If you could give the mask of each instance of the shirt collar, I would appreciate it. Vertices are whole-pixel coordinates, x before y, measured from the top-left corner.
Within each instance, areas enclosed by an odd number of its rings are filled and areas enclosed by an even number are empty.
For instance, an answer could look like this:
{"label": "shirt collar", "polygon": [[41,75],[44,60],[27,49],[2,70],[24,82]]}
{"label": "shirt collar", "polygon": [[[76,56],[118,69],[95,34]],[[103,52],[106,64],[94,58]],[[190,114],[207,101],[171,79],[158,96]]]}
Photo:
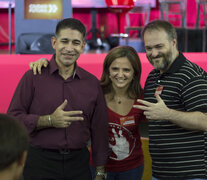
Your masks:
{"label": "shirt collar", "polygon": [[[54,54],[51,59],[50,62],[50,71],[49,69],[50,74],[52,74],[56,72],[57,71],[58,73],[58,68],[57,64],[55,60],[55,54]],[[80,80],[82,78],[80,70],[80,68],[77,64],[76,62],[75,67],[75,68],[72,78],[75,79],[73,78],[78,77]]]}
{"label": "shirt collar", "polygon": [[186,59],[182,53],[180,52],[179,51],[179,55],[175,60],[170,67],[166,72],[167,73],[175,73],[184,63]]}
{"label": "shirt collar", "polygon": [[[179,55],[174,61],[171,65],[169,69],[165,72],[162,74],[168,74],[175,73],[184,63],[186,59],[184,55],[180,52],[179,51]],[[161,72],[158,70],[154,70],[159,73]]]}

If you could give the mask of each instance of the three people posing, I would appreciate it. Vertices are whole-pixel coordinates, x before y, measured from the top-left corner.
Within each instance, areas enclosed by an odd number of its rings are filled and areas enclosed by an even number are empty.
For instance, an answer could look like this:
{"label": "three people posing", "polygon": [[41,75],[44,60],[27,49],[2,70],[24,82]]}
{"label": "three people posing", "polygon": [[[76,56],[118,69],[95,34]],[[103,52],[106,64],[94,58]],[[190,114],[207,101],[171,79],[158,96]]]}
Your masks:
{"label": "three people posing", "polygon": [[[153,179],[163,180],[168,179],[178,180],[189,179],[207,179],[206,168],[207,164],[206,149],[207,109],[207,77],[206,72],[196,65],[187,60],[177,48],[177,36],[175,28],[169,23],[165,21],[157,20],[149,23],[143,30],[143,38],[147,57],[149,61],[155,68],[149,75],[146,81],[144,92],[145,100],[142,100],[141,88],[139,84],[141,70],[138,66],[134,66],[132,58],[121,54],[125,50],[118,51],[122,47],[117,47],[110,52],[106,58],[104,64],[105,75],[103,74],[101,80],[101,85],[104,93],[108,111],[109,121],[108,128],[110,137],[109,142],[112,152],[109,157],[106,167],[108,174],[115,175],[121,174],[121,172],[141,168],[143,163],[142,158],[143,155],[139,145],[140,141],[139,134],[135,131],[137,125],[142,118],[142,110],[149,121],[149,146],[152,159],[152,163]],[[136,145],[139,152],[134,154],[137,157],[130,159],[129,152],[133,143],[129,136],[131,130],[133,137],[138,140]],[[132,165],[128,170],[120,162],[128,159],[128,163]],[[52,63],[51,60],[48,67],[42,70],[43,74]],[[44,74],[36,76],[40,79],[44,77]],[[113,52],[117,52],[118,56],[114,56]],[[129,52],[134,51],[127,48]],[[131,124],[126,128],[127,123]],[[138,98],[138,102],[133,101]],[[135,80],[137,83],[134,87]],[[118,76],[122,74],[122,78]],[[131,129],[131,125],[135,126]],[[136,114],[139,114],[136,119]],[[136,75],[138,71],[140,74]],[[139,58],[135,58],[139,61]],[[94,163],[94,157],[92,157]]]}

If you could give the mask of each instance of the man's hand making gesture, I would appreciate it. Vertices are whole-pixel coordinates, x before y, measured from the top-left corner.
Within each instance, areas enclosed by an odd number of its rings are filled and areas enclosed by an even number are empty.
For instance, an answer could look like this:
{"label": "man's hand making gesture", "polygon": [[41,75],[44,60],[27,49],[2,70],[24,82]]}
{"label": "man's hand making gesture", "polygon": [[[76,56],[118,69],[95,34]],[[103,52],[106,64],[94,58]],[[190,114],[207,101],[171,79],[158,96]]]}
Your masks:
{"label": "man's hand making gesture", "polygon": [[51,115],[40,116],[37,127],[38,129],[47,127],[64,128],[69,127],[72,122],[77,121],[83,121],[84,119],[79,115],[82,115],[83,112],[78,110],[74,111],[64,111],[64,109],[66,106],[68,102],[67,100],[63,100],[65,101],[58,107],[57,108]]}
{"label": "man's hand making gesture", "polygon": [[156,96],[155,94],[157,101],[157,103],[152,103],[144,100],[138,99],[137,101],[141,104],[143,105],[135,105],[132,107],[140,109],[144,111],[144,115],[145,115],[147,119],[152,120],[166,120],[169,114],[170,109],[166,106],[164,102],[158,94]]}

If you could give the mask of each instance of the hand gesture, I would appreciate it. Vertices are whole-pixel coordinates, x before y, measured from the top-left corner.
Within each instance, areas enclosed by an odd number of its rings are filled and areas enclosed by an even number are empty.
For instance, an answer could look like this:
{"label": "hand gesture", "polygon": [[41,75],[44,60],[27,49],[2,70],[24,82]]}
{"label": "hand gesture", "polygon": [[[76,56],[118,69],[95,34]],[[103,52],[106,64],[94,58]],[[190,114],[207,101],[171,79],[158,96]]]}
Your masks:
{"label": "hand gesture", "polygon": [[53,127],[60,128],[64,128],[68,127],[71,123],[71,122],[78,121],[83,121],[83,117],[79,116],[76,115],[80,115],[84,112],[80,111],[64,111],[64,109],[66,106],[68,102],[66,99],[51,115],[51,116]]}
{"label": "hand gesture", "polygon": [[40,75],[41,73],[41,68],[44,67],[48,67],[46,66],[50,63],[49,62],[47,59],[43,58],[39,59],[38,61],[32,62],[29,64],[31,70],[33,70],[33,74],[36,75],[37,74],[37,70]]}
{"label": "hand gesture", "polygon": [[126,138],[126,137],[123,136],[123,134],[122,130],[119,130],[118,134],[115,130],[116,129],[112,129],[113,135],[114,133],[115,142],[116,144],[115,145],[109,144],[112,149],[112,150],[116,156],[116,158],[112,158],[118,160],[122,160],[128,157],[129,155],[129,143]]}
{"label": "hand gesture", "polygon": [[140,109],[144,111],[144,115],[145,115],[147,119],[154,120],[166,120],[169,114],[169,110],[170,110],[165,104],[164,102],[158,94],[156,96],[155,94],[157,101],[157,103],[151,103],[147,101],[139,99],[138,100],[139,103],[144,105],[145,106],[139,105],[133,105],[134,108],[136,108]]}

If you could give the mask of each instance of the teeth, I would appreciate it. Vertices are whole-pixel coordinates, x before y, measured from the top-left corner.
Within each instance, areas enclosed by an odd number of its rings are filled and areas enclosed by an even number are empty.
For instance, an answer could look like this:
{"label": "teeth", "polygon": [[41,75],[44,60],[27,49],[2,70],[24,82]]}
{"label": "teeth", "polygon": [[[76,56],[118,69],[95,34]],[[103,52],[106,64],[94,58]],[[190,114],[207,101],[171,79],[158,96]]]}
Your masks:
{"label": "teeth", "polygon": [[63,53],[63,55],[70,56],[74,56],[74,54],[69,54]]}
{"label": "teeth", "polygon": [[124,79],[117,79],[117,81],[121,83],[124,82]]}

